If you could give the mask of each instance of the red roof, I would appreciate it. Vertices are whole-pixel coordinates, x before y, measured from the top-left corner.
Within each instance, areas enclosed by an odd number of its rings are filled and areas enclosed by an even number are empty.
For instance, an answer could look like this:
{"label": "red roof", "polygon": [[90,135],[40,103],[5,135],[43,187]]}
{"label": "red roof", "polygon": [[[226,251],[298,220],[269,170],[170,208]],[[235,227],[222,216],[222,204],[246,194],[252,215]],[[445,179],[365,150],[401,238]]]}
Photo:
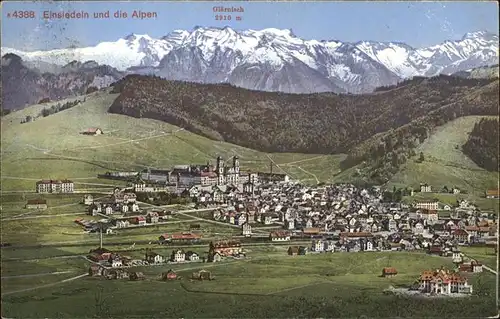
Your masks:
{"label": "red roof", "polygon": [[452,234],[456,236],[464,236],[469,234],[464,230],[462,229],[456,229],[458,230],[455,230]]}
{"label": "red roof", "polygon": [[460,264],[459,266],[459,270],[462,271],[472,271],[472,267],[471,264]]}
{"label": "red roof", "polygon": [[397,270],[393,267],[386,267],[384,268],[383,269],[383,273],[388,274],[397,274]]}
{"label": "red roof", "polygon": [[481,229],[477,226],[473,226],[474,225],[470,226],[465,226],[465,230],[468,231],[478,231]]}
{"label": "red roof", "polygon": [[201,237],[202,236],[197,234],[191,233],[182,233],[166,234],[166,233],[160,236],[164,238],[165,239],[171,239],[175,240],[186,239],[200,239]]}
{"label": "red roof", "polygon": [[310,233],[308,234],[314,233],[316,234],[320,232],[320,229],[318,228],[304,228],[303,231],[303,233]]}
{"label": "red roof", "polygon": [[223,248],[240,247],[241,245],[241,243],[239,241],[235,240],[231,240],[227,241],[223,241],[213,242],[209,245],[215,248]]}
{"label": "red roof", "polygon": [[288,232],[284,231],[274,231],[270,233],[270,236],[274,238],[283,238],[288,237],[291,235]]}
{"label": "red roof", "polygon": [[97,128],[88,128],[86,131],[86,132],[91,133],[95,133],[99,130],[101,129]]}
{"label": "red roof", "polygon": [[100,255],[100,259],[103,260],[107,260],[111,257],[111,253],[104,253]]}
{"label": "red roof", "polygon": [[202,172],[200,173],[201,177],[209,177],[213,178],[217,177],[217,174],[214,172]]}
{"label": "red roof", "polygon": [[465,283],[467,280],[463,277],[455,273],[451,273],[448,271],[441,270],[439,271],[425,271],[421,274],[420,279],[422,281],[435,281],[440,280],[445,283]]}
{"label": "red roof", "polygon": [[176,233],[178,234],[172,234],[171,238],[174,239],[197,239],[201,238],[201,236],[197,234],[189,233],[180,233],[182,234]]}

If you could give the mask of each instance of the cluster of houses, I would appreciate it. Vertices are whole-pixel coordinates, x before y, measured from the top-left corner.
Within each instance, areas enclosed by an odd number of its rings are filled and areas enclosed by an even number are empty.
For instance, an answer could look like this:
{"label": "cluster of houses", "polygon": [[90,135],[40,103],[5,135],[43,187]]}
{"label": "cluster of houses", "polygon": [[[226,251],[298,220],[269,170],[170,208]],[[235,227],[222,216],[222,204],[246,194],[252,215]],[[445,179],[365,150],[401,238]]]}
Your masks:
{"label": "cluster of houses", "polygon": [[201,234],[199,234],[191,232],[182,232],[180,233],[164,234],[159,237],[159,243],[161,244],[172,243],[189,243],[194,244],[200,242],[201,238],[202,238]]}
{"label": "cluster of houses", "polygon": [[[308,252],[314,253],[333,252],[364,252],[387,251],[408,251],[421,250],[433,255],[437,255],[445,257],[453,257],[454,260],[460,256],[460,251],[457,245],[457,241],[452,238],[441,236],[434,236],[433,238],[427,239],[421,236],[415,236],[408,234],[392,234],[386,237],[365,232],[354,232],[352,233],[341,233],[339,237],[321,238],[312,239],[310,247],[303,247],[304,255]],[[279,231],[270,233],[271,241],[290,241],[290,233]]]}
{"label": "cluster of houses", "polygon": [[159,209],[154,209],[146,211],[141,210],[137,201],[137,194],[130,192],[126,192],[123,190],[115,189],[114,194],[109,197],[96,200],[89,194],[85,195],[83,199],[83,203],[88,206],[87,214],[93,216],[99,216],[106,217],[112,216],[114,217],[106,222],[107,228],[127,228],[159,224],[166,221],[171,218],[172,212],[167,210]]}
{"label": "cluster of houses", "polygon": [[[420,192],[423,193],[449,193],[457,195],[463,193],[461,192],[463,191],[456,187],[448,188],[447,186],[443,186],[443,188],[439,190],[434,190],[432,186],[426,183],[421,183],[420,186]],[[498,189],[490,189],[485,191],[485,198],[492,199],[499,199],[500,197],[500,190]],[[412,197],[414,193],[412,189],[411,192]]]}
{"label": "cluster of houses", "polygon": [[[132,281],[143,280],[147,279],[143,272],[133,271],[121,266],[116,265],[113,267],[107,267],[98,261],[99,262],[92,263],[89,268],[89,276],[96,278],[115,279],[127,279]],[[213,280],[214,278],[210,271],[205,270],[201,270],[196,272],[192,273],[191,280]],[[163,281],[179,280],[183,278],[177,274],[174,270],[170,269],[168,271],[161,273],[158,279]],[[101,248],[94,251],[93,255],[105,254],[106,255],[111,252]],[[158,260],[157,256],[153,253],[149,257],[146,253],[146,258],[150,257],[151,261]]]}
{"label": "cluster of houses", "polygon": [[[310,246],[290,246],[287,251],[287,255],[305,255],[309,253],[348,252],[364,252],[387,251],[400,251],[404,250],[408,251],[421,250],[431,255],[451,258],[461,272],[470,272],[475,273],[483,271],[482,264],[474,260],[467,262],[464,261],[464,257],[457,245],[457,241],[445,236],[435,236],[429,240],[422,237],[405,236],[401,234],[395,234],[385,237],[379,235],[375,236],[370,233],[341,233],[339,240],[319,239],[313,239]],[[284,240],[290,240],[284,232],[279,236]]]}
{"label": "cluster of houses", "polygon": [[87,257],[88,259],[102,268],[107,269],[128,268],[138,266],[160,265],[169,263],[192,262],[206,261],[206,258],[199,259],[201,257],[196,252],[180,250],[173,250],[170,256],[166,256],[156,253],[151,250],[147,250],[143,259],[135,259],[115,253],[103,248],[93,250]]}
{"label": "cluster of houses", "polygon": [[208,261],[213,262],[217,262],[221,261],[226,258],[230,257],[237,258],[246,257],[244,252],[240,241],[236,240],[226,240],[224,241],[210,242],[209,247],[208,257]]}
{"label": "cluster of houses", "polygon": [[245,256],[240,242],[235,240],[222,241],[210,242],[209,247],[208,256],[201,256],[197,253],[192,251],[186,251],[182,249],[174,249],[169,257],[156,253],[149,249],[147,250],[143,259],[135,259],[112,252],[104,248],[99,248],[91,251],[87,257],[93,264],[98,265],[104,269],[108,269],[128,268],[136,266],[161,265],[168,263],[203,262],[218,262],[230,257],[237,258]]}
{"label": "cluster of houses", "polygon": [[387,203],[382,201],[382,196],[379,188],[361,189],[351,185],[334,185],[314,188],[298,184],[277,183],[256,185],[251,193],[242,192],[236,197],[227,197],[224,205],[214,210],[211,219],[241,226],[243,236],[252,236],[251,227],[256,224],[273,225],[293,233],[317,229],[316,233],[327,235],[339,235],[343,233],[353,233],[354,238],[357,234],[368,233],[385,237],[397,233],[430,239],[436,235],[453,237],[461,244],[484,241],[497,235],[497,219],[494,213],[482,212],[474,205],[465,200],[461,200],[454,206],[441,204],[436,201],[428,202],[417,202],[412,205],[401,203]]}

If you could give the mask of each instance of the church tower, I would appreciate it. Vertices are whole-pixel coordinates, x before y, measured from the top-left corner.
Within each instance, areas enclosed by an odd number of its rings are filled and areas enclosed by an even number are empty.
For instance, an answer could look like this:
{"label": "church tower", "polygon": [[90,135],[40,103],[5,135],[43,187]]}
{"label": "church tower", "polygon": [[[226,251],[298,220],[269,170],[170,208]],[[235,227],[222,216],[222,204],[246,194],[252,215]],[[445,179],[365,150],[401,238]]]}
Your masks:
{"label": "church tower", "polygon": [[239,184],[240,166],[239,160],[238,156],[233,156],[233,169],[234,173],[233,178],[233,183],[235,184]]}
{"label": "church tower", "polygon": [[224,183],[224,161],[221,156],[218,156],[217,158],[217,162],[216,167],[218,179],[218,185],[223,185]]}
{"label": "church tower", "polygon": [[234,156],[233,159],[233,167],[236,174],[239,174],[240,172],[240,165],[238,156]]}

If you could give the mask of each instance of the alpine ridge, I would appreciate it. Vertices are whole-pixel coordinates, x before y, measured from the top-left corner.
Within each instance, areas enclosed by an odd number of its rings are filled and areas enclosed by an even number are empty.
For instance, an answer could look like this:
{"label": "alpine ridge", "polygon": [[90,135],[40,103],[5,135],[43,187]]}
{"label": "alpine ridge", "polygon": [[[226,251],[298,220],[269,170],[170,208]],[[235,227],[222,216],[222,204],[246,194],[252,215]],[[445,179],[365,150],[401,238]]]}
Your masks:
{"label": "alpine ridge", "polygon": [[393,85],[404,79],[416,76],[430,77],[440,74],[450,74],[479,67],[498,64],[498,35],[484,31],[469,32],[460,39],[446,41],[440,44],[424,48],[414,48],[404,43],[390,42],[362,41],[351,43],[334,40],[305,40],[298,37],[290,29],[236,30],[229,27],[218,28],[197,26],[191,31],[175,30],[157,40],[147,35],[131,34],[114,42],[102,42],[93,47],[60,49],[48,51],[25,52],[9,48],[2,48],[2,54],[13,53],[31,63],[64,65],[75,60],[82,62],[91,60],[103,65],[107,65],[129,74],[153,74],[171,80],[180,80],[205,83],[228,83],[249,89],[293,93],[306,93],[332,91],[338,93],[364,93],[373,91],[376,87]]}

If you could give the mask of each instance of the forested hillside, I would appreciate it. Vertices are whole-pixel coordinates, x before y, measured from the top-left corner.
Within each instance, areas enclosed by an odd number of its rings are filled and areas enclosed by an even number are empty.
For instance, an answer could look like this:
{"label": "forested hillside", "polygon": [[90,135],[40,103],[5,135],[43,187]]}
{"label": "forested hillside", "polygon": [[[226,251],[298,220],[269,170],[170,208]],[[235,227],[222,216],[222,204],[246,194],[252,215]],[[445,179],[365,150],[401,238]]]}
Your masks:
{"label": "forested hillside", "polygon": [[467,141],[463,146],[463,152],[479,166],[490,171],[499,171],[499,123],[498,119],[482,119],[480,122],[476,123]]}
{"label": "forested hillside", "polygon": [[460,116],[471,115],[496,115],[498,111],[498,81],[489,79],[466,79],[457,77],[443,76],[428,79],[418,78],[382,92],[362,95],[339,95],[331,93],[305,94],[289,94],[253,91],[237,88],[227,84],[209,85],[163,80],[159,78],[133,75],[116,82],[112,92],[121,93],[111,106],[108,112],[162,120],[215,140],[222,140],[266,152],[334,153],[349,153],[342,165],[343,170],[364,162],[371,167],[369,176],[379,181],[384,180],[411,156],[413,149],[427,137],[430,130]]}

